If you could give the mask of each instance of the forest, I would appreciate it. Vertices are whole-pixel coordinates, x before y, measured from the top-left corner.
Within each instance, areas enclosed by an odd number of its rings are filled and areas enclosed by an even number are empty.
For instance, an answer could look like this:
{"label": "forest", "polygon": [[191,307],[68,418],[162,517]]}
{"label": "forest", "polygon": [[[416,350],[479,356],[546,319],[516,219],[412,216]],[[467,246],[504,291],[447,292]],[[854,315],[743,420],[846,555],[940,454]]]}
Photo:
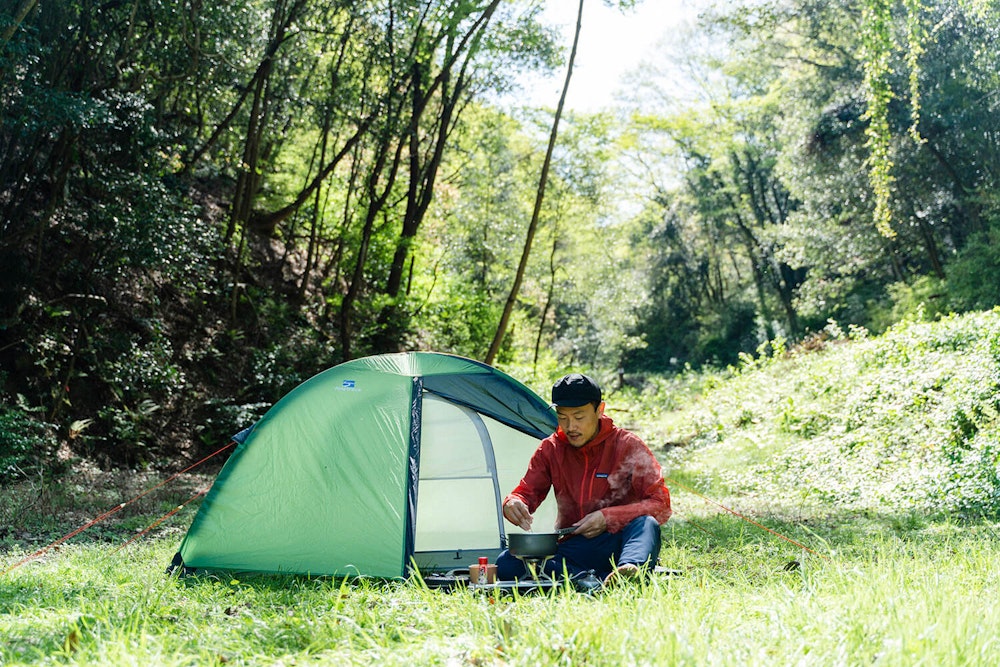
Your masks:
{"label": "forest", "polygon": [[[574,46],[542,20],[543,0],[180,0],[2,0],[0,33],[0,481],[52,472],[76,455],[110,466],[148,466],[213,450],[301,381],[342,361],[370,354],[419,349],[453,353],[494,364],[542,392],[563,369],[586,369],[610,385],[690,368],[725,367],[748,354],[816,341],[830,325],[881,332],[900,319],[988,309],[1000,302],[1000,6],[986,0],[750,0],[706,5],[696,25],[665,37],[655,58],[633,72],[617,104],[593,114],[520,104],[518,86],[527,72],[552,72],[571,87]],[[597,0],[579,0],[581,22]],[[636,0],[615,0],[620,11],[629,13]]]}

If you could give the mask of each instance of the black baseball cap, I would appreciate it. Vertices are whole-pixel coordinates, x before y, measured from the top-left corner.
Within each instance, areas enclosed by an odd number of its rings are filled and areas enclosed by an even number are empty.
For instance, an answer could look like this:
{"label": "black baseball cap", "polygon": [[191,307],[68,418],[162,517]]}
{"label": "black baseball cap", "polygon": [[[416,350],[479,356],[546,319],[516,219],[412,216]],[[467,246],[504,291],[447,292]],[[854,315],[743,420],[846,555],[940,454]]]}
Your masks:
{"label": "black baseball cap", "polygon": [[562,407],[577,407],[592,403],[600,403],[602,399],[602,391],[599,385],[592,379],[585,375],[574,373],[565,376],[556,382],[552,390],[552,405]]}

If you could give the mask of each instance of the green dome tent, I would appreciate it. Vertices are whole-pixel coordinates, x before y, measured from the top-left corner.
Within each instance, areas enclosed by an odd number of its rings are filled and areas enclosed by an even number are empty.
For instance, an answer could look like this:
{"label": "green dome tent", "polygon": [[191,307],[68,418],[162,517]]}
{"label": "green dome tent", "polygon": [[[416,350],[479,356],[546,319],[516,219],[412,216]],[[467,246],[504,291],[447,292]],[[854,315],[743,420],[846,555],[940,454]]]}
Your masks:
{"label": "green dome tent", "polygon": [[[235,438],[239,444],[219,474],[181,544],[173,564],[190,568],[337,575],[404,576],[414,564],[423,572],[445,571],[475,563],[478,556],[496,557],[506,540],[500,502],[518,483],[539,441],[556,429],[555,413],[544,400],[513,378],[485,364],[451,355],[414,352],[369,357],[340,364],[305,381],[274,405],[258,422]],[[536,515],[536,526],[553,525],[556,503],[549,497]]]}

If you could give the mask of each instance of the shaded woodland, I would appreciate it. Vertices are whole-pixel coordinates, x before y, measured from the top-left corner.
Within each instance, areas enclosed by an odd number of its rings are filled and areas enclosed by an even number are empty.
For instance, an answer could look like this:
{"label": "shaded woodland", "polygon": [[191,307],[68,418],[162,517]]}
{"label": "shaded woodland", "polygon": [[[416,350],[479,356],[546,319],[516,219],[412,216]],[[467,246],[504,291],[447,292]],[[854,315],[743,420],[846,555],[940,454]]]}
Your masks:
{"label": "shaded woodland", "polygon": [[[1000,303],[1000,8],[983,0],[887,3],[873,20],[873,2],[789,0],[706,9],[696,27],[666,37],[660,54],[631,75],[619,105],[596,114],[564,114],[523,279],[512,293],[555,111],[518,104],[518,75],[531,71],[565,72],[570,46],[540,20],[541,2],[529,0],[238,0],[220,4],[148,0],[68,1],[3,0],[0,23],[0,479],[36,474],[75,454],[108,464],[149,465],[214,449],[305,378],[348,358],[409,349],[429,349],[489,360],[540,391],[565,367],[588,369],[612,385],[620,367],[629,378],[734,362],[774,339],[794,343],[821,334],[830,321],[879,331],[900,318],[990,308]],[[492,350],[506,300],[514,309]]]}

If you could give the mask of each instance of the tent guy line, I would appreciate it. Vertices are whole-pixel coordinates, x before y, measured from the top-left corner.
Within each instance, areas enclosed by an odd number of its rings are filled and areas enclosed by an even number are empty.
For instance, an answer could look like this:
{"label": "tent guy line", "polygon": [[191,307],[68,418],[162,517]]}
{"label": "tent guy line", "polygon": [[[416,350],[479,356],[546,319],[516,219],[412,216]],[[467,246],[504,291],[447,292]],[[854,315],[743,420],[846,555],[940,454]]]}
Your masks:
{"label": "tent guy line", "polygon": [[150,524],[144,529],[117,548],[113,553],[116,554],[143,537],[164,521],[177,513],[193,501],[207,493],[212,485],[207,485],[199,490],[189,498]]}
{"label": "tent guy line", "polygon": [[[199,466],[235,445],[235,441],[230,441],[227,445],[146,490],[129,500],[117,505],[80,527],[40,549],[4,570],[0,572],[0,576],[4,576],[19,567],[42,556],[50,550],[92,527],[133,503],[169,483],[175,479]],[[160,519],[140,534],[140,536],[178,510],[177,508]],[[123,547],[135,539],[135,538],[121,546]],[[205,489],[195,496],[205,493]],[[193,498],[184,503],[190,502]]]}
{"label": "tent guy line", "polygon": [[[666,481],[675,487],[680,488],[712,504],[757,527],[782,539],[804,550],[825,560],[829,560],[828,557],[779,532],[767,527],[737,511],[726,506],[704,495],[699,493],[690,487],[666,476],[663,477]],[[700,525],[698,529],[705,530]]]}

